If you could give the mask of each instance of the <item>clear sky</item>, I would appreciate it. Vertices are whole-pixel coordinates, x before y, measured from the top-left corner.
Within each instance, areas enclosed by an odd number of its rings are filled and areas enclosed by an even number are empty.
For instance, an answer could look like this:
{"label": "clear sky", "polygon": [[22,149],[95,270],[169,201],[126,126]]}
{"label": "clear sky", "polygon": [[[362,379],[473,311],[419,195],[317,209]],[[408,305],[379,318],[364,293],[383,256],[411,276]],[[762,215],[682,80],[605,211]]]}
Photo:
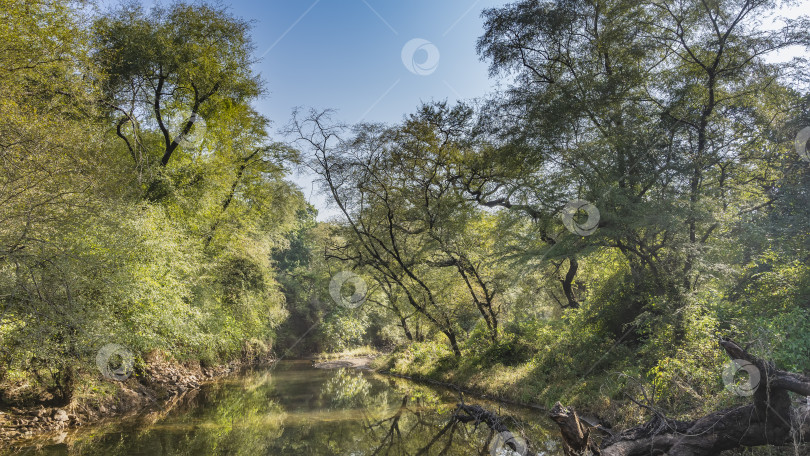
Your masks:
{"label": "clear sky", "polygon": [[[505,3],[495,0],[270,0],[259,3],[245,0],[231,2],[233,13],[255,21],[253,35],[261,61],[256,67],[268,83],[270,95],[261,106],[262,110],[278,122],[288,118],[293,107],[306,106],[337,109],[339,117],[346,122],[365,120],[395,122],[416,108],[421,100],[470,98],[483,95],[491,89],[486,64],[480,61],[475,51],[476,40],[482,32],[481,9]],[[403,63],[403,47],[414,38],[424,40],[406,51],[406,62],[413,63],[410,69]]]}

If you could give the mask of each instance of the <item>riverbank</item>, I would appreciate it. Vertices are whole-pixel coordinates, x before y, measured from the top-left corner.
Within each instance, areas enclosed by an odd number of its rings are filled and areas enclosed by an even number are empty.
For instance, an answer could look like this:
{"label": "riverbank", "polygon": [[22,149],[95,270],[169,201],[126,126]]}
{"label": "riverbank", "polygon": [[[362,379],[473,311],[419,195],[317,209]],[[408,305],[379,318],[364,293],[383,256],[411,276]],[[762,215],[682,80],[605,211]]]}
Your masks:
{"label": "riverbank", "polygon": [[[70,430],[108,420],[122,419],[153,407],[162,411],[169,409],[185,395],[200,388],[204,384],[238,372],[248,367],[269,364],[276,360],[272,356],[260,357],[250,357],[211,367],[203,367],[198,363],[180,363],[155,352],[146,356],[144,369],[121,382],[104,379],[100,376],[86,378],[77,392],[76,399],[66,406],[54,406],[42,404],[26,406],[9,406],[0,408],[0,448],[51,435],[57,443],[66,436]],[[359,369],[369,369],[380,353],[367,349],[359,349],[343,353],[318,355],[310,358],[313,362],[313,367],[324,369],[346,368]]]}
{"label": "riverbank", "polygon": [[97,378],[85,379],[74,400],[66,406],[53,406],[42,404],[27,406],[11,406],[0,409],[0,447],[23,443],[27,440],[52,434],[57,443],[66,436],[69,430],[90,424],[96,424],[108,419],[119,419],[142,411],[151,406],[163,409],[169,408],[187,393],[199,389],[201,385],[235,373],[249,366],[267,364],[273,361],[272,357],[236,359],[226,364],[204,367],[198,363],[181,363],[167,358],[159,353],[152,353],[146,357],[144,370],[120,382]]}
{"label": "riverbank", "polygon": [[455,359],[449,351],[425,356],[415,356],[411,348],[378,356],[369,366],[378,373],[406,378],[415,381],[449,388],[476,397],[503,403],[532,408],[549,412],[557,401],[562,401],[575,407],[588,422],[625,425],[634,424],[638,419],[638,414],[625,404],[610,401],[617,384],[609,381],[608,374],[601,371],[592,372],[587,382],[572,376],[563,369],[549,369],[547,373],[538,363],[527,360],[506,364],[495,359],[489,359],[485,355],[469,356],[462,360]]}
{"label": "riverbank", "polygon": [[551,409],[538,403],[519,399],[517,395],[506,394],[484,385],[495,385],[490,376],[482,377],[490,380],[481,384],[474,382],[459,382],[453,383],[453,375],[431,376],[422,375],[417,372],[398,372],[391,368],[392,362],[396,359],[389,353],[378,353],[361,356],[351,356],[353,352],[313,356],[313,367],[320,369],[333,369],[346,368],[366,370],[371,370],[383,375],[407,379],[419,383],[423,383],[450,389],[479,398],[546,411]]}

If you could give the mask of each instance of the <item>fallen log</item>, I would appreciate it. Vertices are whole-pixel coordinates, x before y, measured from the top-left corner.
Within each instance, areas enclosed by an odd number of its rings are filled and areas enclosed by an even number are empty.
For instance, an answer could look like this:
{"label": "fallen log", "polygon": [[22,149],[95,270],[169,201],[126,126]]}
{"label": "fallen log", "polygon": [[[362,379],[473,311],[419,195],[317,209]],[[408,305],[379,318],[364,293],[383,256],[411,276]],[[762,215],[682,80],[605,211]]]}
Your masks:
{"label": "fallen log", "polygon": [[492,430],[499,433],[509,431],[508,427],[503,424],[500,417],[496,414],[485,409],[478,405],[467,405],[461,402],[457,407],[455,415],[455,419],[460,422],[465,423],[474,422],[474,424],[484,423]]}
{"label": "fallen log", "polygon": [[481,423],[486,424],[490,430],[497,434],[500,444],[519,454],[524,455],[529,453],[526,442],[512,434],[509,429],[502,421],[500,416],[477,405],[467,405],[462,402],[458,404],[454,417],[455,421],[466,423],[473,422],[476,426]]}
{"label": "fallen log", "polygon": [[567,456],[584,456],[588,455],[611,456],[661,455],[678,456],[701,456],[716,455],[723,451],[741,447],[793,445],[810,439],[810,406],[805,403],[792,404],[789,392],[810,397],[810,377],[780,370],[772,363],[755,357],[730,340],[721,340],[720,345],[737,365],[744,364],[752,380],[758,380],[757,384],[753,384],[753,403],[746,405],[718,411],[692,421],[678,421],[656,414],[648,423],[616,434],[600,428],[604,436],[598,446],[592,439],[595,433],[580,419],[572,407],[565,407],[558,402],[549,414],[561,429],[564,451]]}

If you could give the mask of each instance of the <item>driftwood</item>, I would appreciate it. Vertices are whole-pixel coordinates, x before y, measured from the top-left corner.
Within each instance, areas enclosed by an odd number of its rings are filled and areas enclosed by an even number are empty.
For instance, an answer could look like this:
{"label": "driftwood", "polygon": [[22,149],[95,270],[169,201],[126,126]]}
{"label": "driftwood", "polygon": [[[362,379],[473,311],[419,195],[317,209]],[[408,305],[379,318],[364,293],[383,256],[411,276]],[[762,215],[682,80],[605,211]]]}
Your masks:
{"label": "driftwood", "polygon": [[774,364],[754,357],[732,341],[723,340],[719,343],[732,360],[749,363],[752,373],[759,372],[759,381],[753,394],[753,403],[715,412],[693,421],[679,421],[670,419],[658,414],[646,424],[618,433],[612,433],[603,429],[605,436],[599,445],[594,444],[588,426],[581,421],[573,408],[563,406],[558,402],[549,415],[560,426],[566,455],[571,456],[597,455],[602,456],[622,456],[647,455],[692,456],[715,455],[725,450],[766,445],[790,445],[806,441],[810,436],[810,406],[803,404],[792,404],[789,391],[804,396],[810,396],[810,377],[777,369]]}
{"label": "driftwood", "polygon": [[507,427],[501,420],[500,416],[477,405],[467,405],[461,402],[457,407],[454,417],[456,421],[464,423],[473,422],[476,426],[480,423],[486,424],[493,432],[497,433],[501,436],[503,445],[520,454],[527,454],[527,449],[525,444],[514,437]]}
{"label": "driftwood", "polygon": [[468,405],[461,403],[456,406],[455,420],[464,423],[474,422],[475,424],[484,423],[492,430],[496,432],[508,432],[509,430],[502,422],[498,415],[483,408],[477,405]]}

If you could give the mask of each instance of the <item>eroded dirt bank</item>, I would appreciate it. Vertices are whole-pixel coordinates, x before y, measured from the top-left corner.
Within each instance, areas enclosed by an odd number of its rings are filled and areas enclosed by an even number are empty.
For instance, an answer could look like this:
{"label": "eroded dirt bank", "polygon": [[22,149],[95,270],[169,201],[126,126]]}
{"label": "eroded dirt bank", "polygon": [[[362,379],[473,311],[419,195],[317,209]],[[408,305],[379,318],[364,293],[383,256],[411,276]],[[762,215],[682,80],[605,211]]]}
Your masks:
{"label": "eroded dirt bank", "polygon": [[89,395],[62,407],[49,407],[42,405],[27,407],[9,407],[0,409],[0,447],[12,447],[27,440],[50,435],[58,442],[66,437],[69,430],[85,425],[99,422],[108,418],[118,418],[139,412],[151,406],[161,409],[169,409],[184,395],[199,388],[203,384],[239,371],[249,366],[271,364],[274,358],[268,357],[243,359],[212,367],[202,367],[198,364],[183,364],[168,360],[156,353],[147,357],[145,369],[122,382],[111,381],[112,394]]}

